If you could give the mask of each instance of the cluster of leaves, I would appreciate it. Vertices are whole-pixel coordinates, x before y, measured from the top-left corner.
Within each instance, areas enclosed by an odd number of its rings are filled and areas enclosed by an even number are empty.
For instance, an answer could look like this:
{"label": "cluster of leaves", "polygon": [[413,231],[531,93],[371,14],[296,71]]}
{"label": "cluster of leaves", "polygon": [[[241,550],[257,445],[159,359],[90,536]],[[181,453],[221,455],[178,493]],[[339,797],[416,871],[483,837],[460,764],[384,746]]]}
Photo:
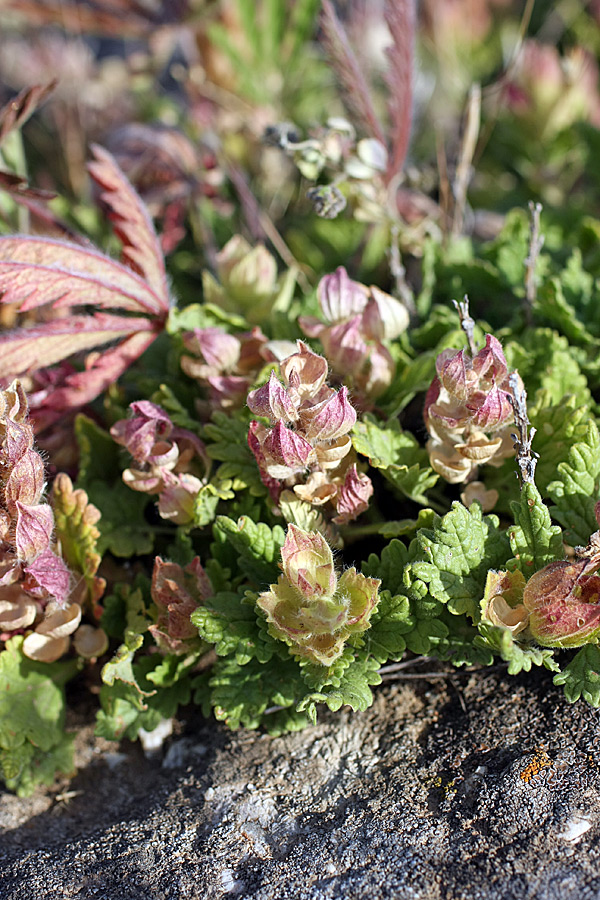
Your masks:
{"label": "cluster of leaves", "polygon": [[[581,166],[599,144],[591,107],[564,119],[565,100],[580,98],[585,79],[553,83],[554,107],[543,109],[532,74],[509,66],[497,82],[513,96],[527,88],[532,116],[483,104],[482,144],[471,200],[500,207],[502,223],[488,240],[463,233],[477,95],[471,90],[465,133],[456,141],[467,89],[451,99],[456,157],[430,187],[419,128],[413,139],[420,175],[401,173],[408,146],[413,40],[435,49],[443,23],[448,46],[436,48],[438,69],[453,65],[467,86],[500,67],[499,45],[515,26],[514,17],[480,0],[481,38],[469,57],[443,3],[424,2],[423,22],[417,27],[411,0],[385,0],[384,17],[391,39],[384,79],[353,37],[373,26],[370,4],[341,21],[332,3],[236,0],[197,17],[190,2],[172,13],[204,50],[202,79],[190,59],[180,68],[180,101],[162,97],[132,132],[104,135],[115,155],[96,145],[89,171],[99,196],[97,206],[56,202],[34,185],[59,177],[34,163],[28,180],[20,129],[53,86],[30,87],[1,110],[0,379],[22,378],[50,477],[66,468],[75,480],[75,493],[55,491],[55,546],[111,646],[90,660],[72,646],[58,662],[37,662],[22,653],[27,627],[9,629],[3,617],[12,586],[0,578],[0,778],[22,794],[72,768],[72,736],[65,729],[66,685],[86,667],[85,678],[100,676],[97,734],[109,739],[135,739],[192,702],[225,724],[282,733],[316,722],[318,708],[366,710],[385,667],[423,654],[457,666],[482,667],[501,659],[511,674],[544,666],[572,702],[580,697],[600,707],[600,651],[594,617],[600,608],[595,572],[600,484],[600,327],[596,311],[600,269],[600,225],[582,205],[589,184]],[[511,451],[478,467],[479,487],[445,483],[428,452],[422,405],[443,361],[474,358],[492,333],[525,386],[537,460],[536,478],[521,485]],[[548,634],[527,588],[549,573],[577,582],[568,602],[587,590],[582,633]],[[292,368],[283,388],[276,367],[306,340],[305,360],[323,351],[323,333],[338,356],[328,360],[337,393],[320,382],[313,394]],[[325,461],[310,491],[305,490],[312,445],[301,466],[293,456],[304,426],[311,428],[335,393],[345,426],[314,442]],[[90,29],[110,28],[120,7],[137,42],[167,23],[129,0],[89,6]],[[380,394],[358,396],[352,355],[365,322],[371,327],[359,366],[384,358],[387,378]],[[326,326],[315,286],[341,263],[373,288],[338,277],[363,305],[332,299]],[[339,489],[348,470],[362,491],[356,520],[333,518],[319,490]],[[337,117],[305,141],[284,120],[305,126],[324,114],[331,91],[327,54],[351,125]],[[343,195],[344,214],[321,219],[308,207],[290,158],[322,201]],[[396,295],[409,326],[387,332],[366,297]],[[538,141],[520,139],[544,113],[550,173],[540,175]],[[508,212],[494,189],[499,167],[509,175],[520,207]],[[295,582],[285,568],[290,534],[305,541]],[[450,303],[467,292],[476,321],[467,328]],[[342,439],[347,468],[337,477],[325,454]],[[22,7],[40,22],[52,22],[51,4],[30,0]],[[538,195],[547,205],[540,225],[523,207]],[[176,128],[153,132],[148,123],[158,108]],[[261,145],[256,121],[270,123],[277,147]],[[257,423],[270,454],[250,449]],[[93,504],[101,518],[81,526],[84,504]],[[389,122],[380,116],[379,85],[385,85]],[[303,619],[317,625],[304,643],[298,639]],[[334,621],[335,639],[323,651],[323,629]],[[349,597],[356,585],[364,603],[357,613]],[[65,3],[61,15],[66,28],[77,4]],[[577,201],[568,211],[560,207],[570,187]],[[572,148],[570,168],[559,163],[563,147]],[[201,135],[183,122],[209,121]],[[301,385],[311,402],[290,401]],[[500,137],[486,145],[483,136],[494,126]],[[5,564],[6,544],[0,533],[0,563]],[[65,122],[72,113],[63,95]]]}

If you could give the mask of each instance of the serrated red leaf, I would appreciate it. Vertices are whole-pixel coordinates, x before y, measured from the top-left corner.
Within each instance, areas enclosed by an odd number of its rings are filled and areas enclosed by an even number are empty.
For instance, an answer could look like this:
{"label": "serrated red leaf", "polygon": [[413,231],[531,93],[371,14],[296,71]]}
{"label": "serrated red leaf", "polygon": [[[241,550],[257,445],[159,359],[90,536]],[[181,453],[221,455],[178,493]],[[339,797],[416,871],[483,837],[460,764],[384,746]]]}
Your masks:
{"label": "serrated red leaf", "polygon": [[123,259],[131,269],[141,275],[162,303],[164,310],[169,308],[169,295],[166,273],[160,244],[150,217],[144,204],[110,153],[97,145],[92,147],[96,160],[87,166],[93,178],[102,189],[101,198],[109,210],[109,217],[116,233],[123,245]]}
{"label": "serrated red leaf", "polygon": [[[49,305],[56,311],[64,310],[66,315],[31,327],[0,334],[0,377],[7,378],[44,369],[62,361],[73,354],[92,350],[108,343],[118,343],[110,349],[87,355],[84,371],[64,373],[49,389],[37,392],[39,405],[32,413],[39,428],[49,424],[62,412],[79,407],[92,400],[118,378],[147,348],[163,329],[169,310],[168,285],[162,252],[151,220],[143,203],[109,153],[96,146],[96,160],[90,167],[94,178],[104,190],[102,196],[123,245],[123,262],[117,262],[91,246],[53,239],[17,235],[0,238],[0,303],[20,303],[19,314]],[[122,311],[123,315],[107,313],[100,310]],[[131,316],[132,311],[147,316]]]}
{"label": "serrated red leaf", "polygon": [[0,291],[4,292],[0,302],[21,301],[20,311],[25,312],[49,303],[56,307],[79,305],[95,305],[105,308],[117,308],[141,313],[164,314],[165,309],[163,299],[156,295],[139,275],[120,263],[94,249],[59,240],[18,235],[0,238]]}
{"label": "serrated red leaf", "polygon": [[48,322],[42,325],[11,332],[0,334],[0,377],[17,376],[40,368],[39,362],[43,359],[44,367],[52,365],[72,355],[133,334],[142,332],[146,334],[150,331],[153,339],[158,331],[150,319],[117,316],[101,313],[94,313],[87,315],[73,316]]}

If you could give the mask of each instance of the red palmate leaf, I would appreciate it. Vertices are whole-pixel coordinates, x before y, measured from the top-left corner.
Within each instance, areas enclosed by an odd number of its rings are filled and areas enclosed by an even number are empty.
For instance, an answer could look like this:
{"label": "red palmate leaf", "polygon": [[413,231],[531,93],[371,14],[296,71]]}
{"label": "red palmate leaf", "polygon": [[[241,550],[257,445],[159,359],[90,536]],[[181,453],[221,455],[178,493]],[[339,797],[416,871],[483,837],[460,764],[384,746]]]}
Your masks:
{"label": "red palmate leaf", "polygon": [[102,198],[123,244],[123,262],[117,262],[93,247],[68,241],[18,235],[0,238],[0,303],[19,303],[19,312],[30,312],[39,308],[53,311],[54,317],[42,323],[0,334],[0,379],[33,372],[55,364],[74,354],[111,344],[111,349],[88,354],[82,372],[70,372],[59,382],[40,394],[43,412],[57,412],[76,408],[90,401],[115,380],[152,342],[164,327],[169,308],[168,286],[160,245],[145,206],[111,156],[102,148],[95,148],[96,161],[90,165],[91,174],[103,189]]}
{"label": "red palmate leaf", "polygon": [[109,217],[116,233],[123,245],[123,261],[144,278],[151,289],[168,305],[168,289],[164,261],[158,238],[147,210],[143,202],[123,173],[110,153],[96,145],[92,148],[97,160],[89,165],[90,174],[103,190],[101,198],[109,209]]}

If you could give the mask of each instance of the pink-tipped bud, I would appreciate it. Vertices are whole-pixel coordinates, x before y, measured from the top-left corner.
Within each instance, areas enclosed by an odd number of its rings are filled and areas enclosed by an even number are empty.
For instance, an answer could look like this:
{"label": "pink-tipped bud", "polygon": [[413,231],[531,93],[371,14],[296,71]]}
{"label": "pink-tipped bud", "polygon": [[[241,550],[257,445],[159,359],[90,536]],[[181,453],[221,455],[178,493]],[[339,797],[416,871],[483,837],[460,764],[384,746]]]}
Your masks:
{"label": "pink-tipped bud", "polygon": [[285,389],[272,370],[268,382],[264,385],[248,394],[247,403],[252,413],[268,418],[273,423],[279,421],[292,422],[298,417],[295,406]]}
{"label": "pink-tipped bud", "polygon": [[173,425],[169,417],[162,408],[149,401],[139,401],[131,404],[132,418],[125,420],[121,420],[113,425],[110,431],[111,435],[116,442],[125,447],[137,462],[145,462],[151,454],[154,446],[157,441],[169,438],[173,429]]}
{"label": "pink-tipped bud", "polygon": [[217,372],[226,372],[232,370],[238,362],[240,354],[240,342],[237,337],[229,334],[217,327],[202,329],[195,329],[191,332],[185,333],[182,338],[185,348],[197,356],[201,356],[209,367]]}
{"label": "pink-tipped bud", "polygon": [[368,296],[368,290],[361,284],[350,279],[344,267],[338,267],[334,273],[324,276],[319,283],[317,292],[319,302],[323,316],[328,324],[338,323],[343,320],[361,313],[367,304]]}
{"label": "pink-tipped bud", "polygon": [[358,473],[356,465],[354,464],[347,469],[344,481],[338,492],[336,500],[337,515],[334,520],[338,524],[345,524],[355,519],[368,508],[369,500],[373,493],[373,486],[371,480],[366,474]]}
{"label": "pink-tipped bud", "polygon": [[16,509],[15,546],[18,559],[22,561],[31,561],[46,550],[49,546],[54,526],[54,519],[51,507],[47,504],[29,505],[17,501],[15,505]]}
{"label": "pink-tipped bud", "polygon": [[160,648],[165,652],[180,654],[188,651],[198,640],[197,630],[190,620],[191,613],[201,605],[213,592],[212,585],[197,556],[184,568],[177,564],[163,561],[160,557],[156,557],[152,577],[151,596],[159,611],[157,623],[149,629]]}
{"label": "pink-tipped bud", "polygon": [[332,392],[330,396],[313,406],[307,407],[300,411],[300,417],[306,438],[313,443],[332,440],[348,433],[356,423],[356,412],[350,402],[347,387],[343,387],[337,392]]}
{"label": "pink-tipped bud", "polygon": [[284,426],[282,422],[278,422],[273,428],[269,430],[262,442],[262,448],[266,462],[266,468],[269,475],[276,478],[286,478],[298,472],[304,471],[313,452],[313,447],[305,438]]}
{"label": "pink-tipped bud", "polygon": [[280,371],[286,385],[292,386],[299,399],[312,398],[317,394],[325,383],[328,373],[328,365],[326,359],[313,352],[303,341],[297,341],[298,351],[281,362]]}
{"label": "pink-tipped bud", "polygon": [[377,603],[379,581],[365,577],[352,568],[344,572],[339,579],[335,571],[332,552],[324,537],[319,532],[307,532],[290,524],[282,550],[282,563],[283,573],[269,591],[260,594],[257,604],[266,617],[270,634],[288,644],[293,655],[306,658],[317,664],[328,666],[342,655],[346,638],[368,629],[370,616]]}

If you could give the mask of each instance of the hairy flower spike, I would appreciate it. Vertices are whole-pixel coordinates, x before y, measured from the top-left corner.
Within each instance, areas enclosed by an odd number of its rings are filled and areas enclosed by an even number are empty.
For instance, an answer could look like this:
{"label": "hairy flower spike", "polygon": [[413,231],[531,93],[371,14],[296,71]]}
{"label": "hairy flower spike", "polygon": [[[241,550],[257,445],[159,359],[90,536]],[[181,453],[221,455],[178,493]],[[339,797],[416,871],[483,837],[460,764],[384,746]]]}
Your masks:
{"label": "hairy flower spike", "polygon": [[72,634],[78,627],[82,614],[81,603],[75,602],[74,579],[54,541],[55,521],[51,506],[41,501],[45,487],[43,460],[34,448],[33,428],[27,418],[28,409],[26,396],[19,382],[14,382],[9,388],[0,392],[0,641],[24,632],[23,651],[26,656],[42,662],[52,662],[60,658],[70,647]]}
{"label": "hairy flower spike", "polygon": [[305,658],[316,664],[330,666],[342,654],[346,640],[352,635],[361,633],[368,628],[371,615],[378,602],[379,580],[365,577],[353,568],[346,570],[339,578],[335,570],[332,552],[324,537],[319,532],[307,532],[291,523],[282,550],[282,565],[283,573],[269,591],[260,594],[256,604],[265,613],[271,635],[289,644],[291,655]]}
{"label": "hairy flower spike", "polygon": [[293,488],[299,498],[314,505],[332,504],[341,522],[349,522],[366,509],[372,488],[369,478],[356,472],[355,458],[349,433],[356,422],[356,413],[350,401],[348,389],[343,386],[338,392],[326,385],[328,370],[327,361],[298,340],[297,351],[282,361],[279,368],[283,383],[271,372],[268,383],[248,394],[248,405],[253,413],[269,419],[269,427],[255,421],[250,424],[248,442],[258,464],[262,479],[276,503],[283,489]]}
{"label": "hairy flower spike", "polygon": [[382,393],[390,385],[395,369],[393,359],[385,343],[396,338],[408,327],[409,319],[406,309],[400,302],[374,286],[369,288],[350,279],[345,269],[341,266],[335,272],[322,278],[318,287],[318,297],[324,322],[311,317],[301,317],[299,321],[302,328],[309,337],[318,337],[322,344],[327,358],[336,374],[345,380],[366,405]]}
{"label": "hairy flower spike", "polygon": [[427,446],[432,468],[451,483],[462,483],[473,477],[479,464],[488,463],[498,465],[513,452],[510,436],[510,425],[514,420],[507,364],[499,341],[493,335],[486,335],[486,346],[472,357],[465,351],[443,350],[436,360],[437,376],[430,387],[425,400],[424,419],[430,438]]}
{"label": "hairy flower spike", "polygon": [[163,561],[161,557],[156,557],[152,577],[151,594],[158,611],[157,623],[150,626],[149,630],[162,652],[167,653],[182,654],[198,648],[199,642],[197,629],[190,621],[191,613],[209,597],[213,594],[212,585],[197,556],[184,568],[175,563]]}
{"label": "hairy flower spike", "polygon": [[159,495],[158,509],[161,516],[177,524],[186,524],[193,519],[195,499],[203,484],[200,476],[206,473],[209,464],[202,441],[189,430],[175,426],[162,408],[148,401],[142,401],[131,404],[132,418],[118,421],[111,429],[111,435],[116,442],[126,447],[133,457],[136,465],[123,471],[123,481],[135,491]]}

